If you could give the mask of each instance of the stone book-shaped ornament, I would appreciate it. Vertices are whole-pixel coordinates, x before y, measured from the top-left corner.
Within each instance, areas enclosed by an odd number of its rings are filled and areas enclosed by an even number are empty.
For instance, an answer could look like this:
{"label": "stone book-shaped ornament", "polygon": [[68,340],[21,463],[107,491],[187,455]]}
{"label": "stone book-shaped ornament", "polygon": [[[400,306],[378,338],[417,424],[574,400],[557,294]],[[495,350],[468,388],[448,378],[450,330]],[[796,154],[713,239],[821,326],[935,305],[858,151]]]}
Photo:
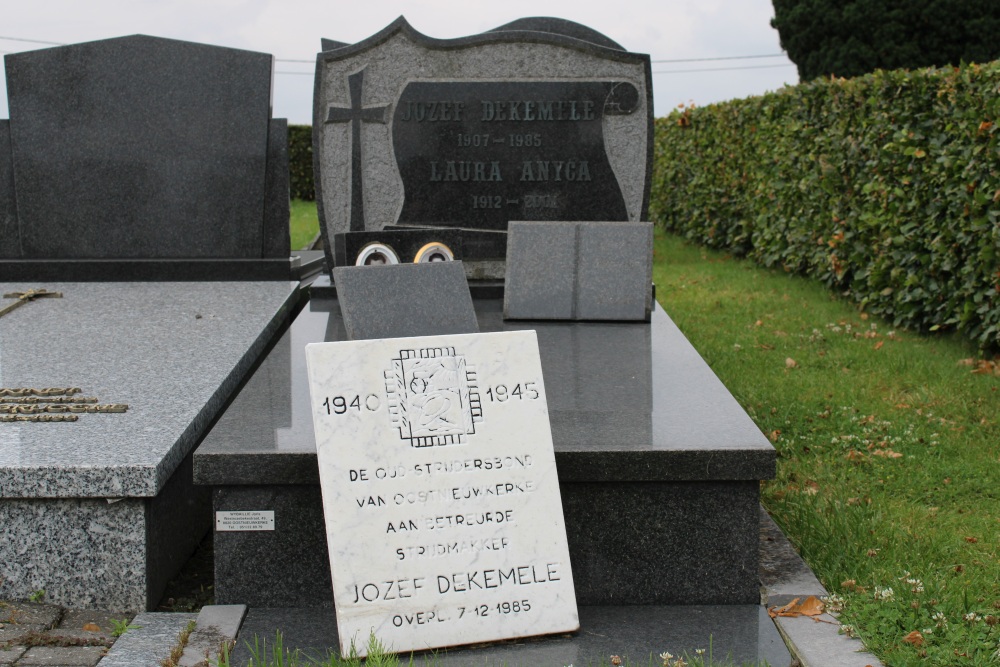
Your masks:
{"label": "stone book-shaped ornament", "polygon": [[511,222],[508,236],[504,298],[504,319],[650,321],[653,305],[651,284],[653,235],[652,224],[647,222],[546,222]]}

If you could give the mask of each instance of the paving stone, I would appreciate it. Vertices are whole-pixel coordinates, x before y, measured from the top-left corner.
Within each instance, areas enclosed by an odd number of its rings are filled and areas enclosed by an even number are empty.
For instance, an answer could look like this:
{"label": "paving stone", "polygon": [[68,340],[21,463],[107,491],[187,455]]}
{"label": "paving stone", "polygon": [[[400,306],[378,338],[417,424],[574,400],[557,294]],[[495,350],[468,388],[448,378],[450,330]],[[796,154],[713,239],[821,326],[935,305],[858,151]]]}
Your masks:
{"label": "paving stone", "polygon": [[105,647],[32,647],[26,651],[17,663],[18,667],[40,666],[55,667],[94,667],[101,659],[106,651]]}
{"label": "paving stone", "polygon": [[164,658],[168,657],[172,648],[177,644],[178,636],[188,623],[196,619],[198,615],[191,613],[144,612],[139,614],[132,620],[132,624],[137,627],[124,633],[115,643],[101,663],[101,667],[118,667],[157,666]]}
{"label": "paving stone", "polygon": [[27,646],[13,646],[5,648],[0,648],[0,666],[4,667],[9,665],[13,665],[27,650]]}
{"label": "paving stone", "polygon": [[882,663],[873,655],[865,651],[862,641],[839,633],[840,624],[834,616],[823,614],[815,620],[809,617],[779,617],[774,620],[792,654],[798,659],[802,667],[881,667]]}
{"label": "paving stone", "polygon": [[28,602],[3,602],[0,606],[0,623],[8,626],[15,625],[23,627],[30,626],[38,626],[38,629],[47,629],[52,627],[59,621],[62,611],[61,607],[52,604]]}
{"label": "paving stone", "polygon": [[212,605],[203,607],[198,616],[196,628],[190,635],[184,651],[177,663],[179,667],[196,667],[208,659],[213,660],[217,659],[220,646],[224,643],[230,643],[235,640],[248,607],[244,605]]}
{"label": "paving stone", "polygon": [[100,610],[87,610],[67,609],[56,627],[61,630],[83,630],[84,626],[92,624],[98,626],[101,632],[111,633],[115,627],[111,620],[122,621],[131,621],[135,614],[124,611]]}

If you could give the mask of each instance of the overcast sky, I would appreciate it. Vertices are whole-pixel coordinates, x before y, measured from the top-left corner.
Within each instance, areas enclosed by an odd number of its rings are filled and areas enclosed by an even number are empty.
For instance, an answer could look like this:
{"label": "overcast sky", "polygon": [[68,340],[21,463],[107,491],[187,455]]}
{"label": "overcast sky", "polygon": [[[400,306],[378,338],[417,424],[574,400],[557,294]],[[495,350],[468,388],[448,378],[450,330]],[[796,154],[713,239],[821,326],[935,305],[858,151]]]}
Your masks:
{"label": "overcast sky", "polygon": [[[7,53],[47,47],[13,38],[70,44],[139,33],[270,53],[277,58],[274,81],[274,116],[288,118],[291,123],[310,124],[314,61],[321,37],[352,43],[372,35],[403,14],[418,31],[435,38],[452,38],[478,33],[526,16],[553,16],[578,22],[600,31],[629,50],[651,55],[656,116],[663,116],[679,104],[693,102],[699,105],[760,94],[797,82],[796,69],[785,56],[734,60],[729,58],[781,54],[778,35],[768,24],[774,13],[771,0],[510,0],[488,3],[472,0],[153,0],[7,0],[0,11],[0,51]],[[5,78],[0,87],[0,118],[8,117]],[[657,60],[710,59],[727,59],[661,63]]]}

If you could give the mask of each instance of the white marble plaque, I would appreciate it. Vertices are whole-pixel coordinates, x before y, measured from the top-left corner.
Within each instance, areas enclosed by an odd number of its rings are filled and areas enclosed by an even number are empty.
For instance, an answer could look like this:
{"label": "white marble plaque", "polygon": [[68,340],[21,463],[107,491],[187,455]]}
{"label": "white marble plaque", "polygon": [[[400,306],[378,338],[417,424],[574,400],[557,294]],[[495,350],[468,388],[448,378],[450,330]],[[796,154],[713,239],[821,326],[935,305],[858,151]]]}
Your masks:
{"label": "white marble plaque", "polygon": [[309,344],[306,351],[341,652],[347,656],[352,644],[363,657],[371,632],[391,651],[410,651],[578,630],[579,624],[536,335],[531,331]]}

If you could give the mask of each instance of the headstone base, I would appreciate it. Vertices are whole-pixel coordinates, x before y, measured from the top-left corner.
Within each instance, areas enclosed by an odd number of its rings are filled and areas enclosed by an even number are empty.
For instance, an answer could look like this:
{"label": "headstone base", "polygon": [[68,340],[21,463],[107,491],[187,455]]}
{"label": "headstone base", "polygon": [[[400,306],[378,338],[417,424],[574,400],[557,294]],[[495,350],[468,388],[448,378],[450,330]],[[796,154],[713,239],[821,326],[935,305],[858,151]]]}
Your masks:
{"label": "headstone base", "polygon": [[145,498],[0,498],[0,525],[4,525],[4,539],[0,541],[0,562],[4,563],[4,577],[0,578],[0,599],[26,599],[42,590],[47,601],[74,608],[101,608],[134,611],[152,609],[157,605],[169,581],[182,567],[210,527],[210,498],[205,488],[192,485],[191,458],[189,454],[157,496]]}

